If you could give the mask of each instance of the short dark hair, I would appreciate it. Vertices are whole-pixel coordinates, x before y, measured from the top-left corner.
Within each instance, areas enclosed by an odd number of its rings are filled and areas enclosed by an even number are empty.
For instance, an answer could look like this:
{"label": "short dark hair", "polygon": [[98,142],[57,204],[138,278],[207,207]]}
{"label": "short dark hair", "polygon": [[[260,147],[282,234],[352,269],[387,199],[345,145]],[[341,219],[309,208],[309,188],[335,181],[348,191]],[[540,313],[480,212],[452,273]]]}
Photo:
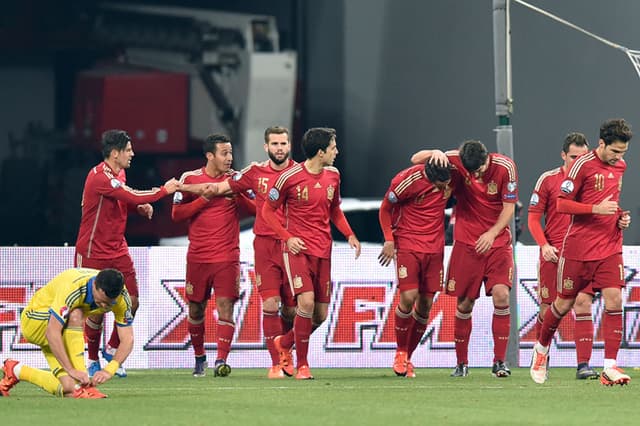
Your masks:
{"label": "short dark hair", "polygon": [[331,141],[336,135],[336,129],[324,127],[309,128],[305,133],[302,140],[302,147],[304,155],[308,159],[312,158],[317,154],[318,150],[326,151]]}
{"label": "short dark hair", "polygon": [[605,145],[610,145],[616,141],[620,141],[625,143],[629,142],[633,135],[630,126],[626,123],[624,119],[609,119],[600,126],[600,132],[599,136],[605,143]]}
{"label": "short dark hair", "polygon": [[103,158],[108,159],[113,149],[114,150],[121,151],[125,150],[127,145],[131,140],[130,136],[128,135],[126,131],[117,129],[106,130],[102,135],[101,143],[102,145],[102,152]]}
{"label": "short dark hair", "polygon": [[278,126],[273,126],[266,128],[266,129],[264,133],[264,142],[267,143],[269,142],[269,136],[272,134],[287,134],[288,137],[289,135],[289,131],[286,127]]}
{"label": "short dark hair", "polygon": [[572,132],[567,134],[564,140],[562,149],[564,153],[568,153],[571,145],[575,145],[580,147],[585,146],[589,147],[588,141],[586,137],[583,133],[577,132]]}
{"label": "short dark hair", "polygon": [[486,163],[488,156],[488,150],[484,144],[477,140],[466,140],[461,144],[459,151],[460,158],[463,165],[467,171],[472,173],[477,171],[479,169]]}
{"label": "short dark hair", "polygon": [[427,177],[431,183],[442,182],[448,182],[451,178],[451,174],[450,172],[451,168],[449,164],[442,166],[438,165],[434,162],[427,161],[425,164],[425,172]]}
{"label": "short dark hair", "polygon": [[203,145],[203,152],[205,155],[210,152],[215,154],[216,150],[217,144],[227,143],[231,143],[231,139],[227,136],[222,134],[211,134],[204,140]]}
{"label": "short dark hair", "polygon": [[104,291],[107,297],[114,299],[120,295],[124,287],[124,276],[119,270],[113,269],[104,269],[98,273],[95,279],[96,288],[101,289]]}

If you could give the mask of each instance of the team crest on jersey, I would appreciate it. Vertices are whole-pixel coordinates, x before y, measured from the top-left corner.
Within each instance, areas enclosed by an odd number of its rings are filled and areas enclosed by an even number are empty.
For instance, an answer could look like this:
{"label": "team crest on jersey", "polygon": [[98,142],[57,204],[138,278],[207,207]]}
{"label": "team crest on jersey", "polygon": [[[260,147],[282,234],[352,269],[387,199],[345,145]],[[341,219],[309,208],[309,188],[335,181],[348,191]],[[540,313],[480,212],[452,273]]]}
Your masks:
{"label": "team crest on jersey", "polygon": [[406,266],[402,265],[398,268],[398,277],[401,279],[407,278],[408,274]]}
{"label": "team crest on jersey", "polygon": [[69,313],[69,310],[67,306],[65,305],[60,308],[59,314],[62,319],[66,321],[68,317]]}
{"label": "team crest on jersey", "polygon": [[572,181],[570,180],[567,180],[563,181],[560,188],[562,192],[566,194],[570,194],[574,189],[574,185]]}
{"label": "team crest on jersey", "polygon": [[490,195],[496,195],[498,190],[496,182],[492,181],[488,183],[487,188],[487,194]]}
{"label": "team crest on jersey", "polygon": [[279,198],[279,191],[275,188],[271,188],[268,195],[270,200],[273,201],[277,201]]}
{"label": "team crest on jersey", "polygon": [[194,290],[194,287],[192,283],[188,282],[187,282],[185,286],[185,291],[187,295],[192,295]]}
{"label": "team crest on jersey", "polygon": [[548,298],[549,296],[549,291],[548,287],[544,286],[540,288],[540,294],[541,298]]}
{"label": "team crest on jersey", "polygon": [[574,281],[569,278],[567,278],[563,280],[563,289],[568,290],[573,290],[574,286]]}
{"label": "team crest on jersey", "polygon": [[530,199],[529,205],[531,206],[535,206],[538,205],[539,201],[539,197],[537,193],[533,193]]}
{"label": "team crest on jersey", "polygon": [[332,185],[329,185],[328,189],[327,187],[327,199],[330,201],[332,201],[334,197],[335,189]]}
{"label": "team crest on jersey", "polygon": [[183,198],[183,196],[182,192],[176,191],[173,196],[173,203],[175,204],[179,204],[182,202]]}
{"label": "team crest on jersey", "polygon": [[447,291],[451,292],[455,291],[456,285],[456,283],[454,279],[450,279],[447,284]]}
{"label": "team crest on jersey", "polygon": [[507,184],[507,188],[509,192],[514,192],[516,190],[517,186],[517,182],[513,181],[512,181]]}
{"label": "team crest on jersey", "polygon": [[293,287],[297,289],[302,288],[303,284],[302,278],[299,276],[295,276],[293,280]]}
{"label": "team crest on jersey", "polygon": [[387,196],[387,198],[390,203],[394,203],[394,204],[398,202],[398,198],[396,194],[392,191],[390,191]]}
{"label": "team crest on jersey", "polygon": [[116,178],[112,178],[110,181],[111,186],[115,189],[116,189],[122,186],[122,183],[118,180]]}

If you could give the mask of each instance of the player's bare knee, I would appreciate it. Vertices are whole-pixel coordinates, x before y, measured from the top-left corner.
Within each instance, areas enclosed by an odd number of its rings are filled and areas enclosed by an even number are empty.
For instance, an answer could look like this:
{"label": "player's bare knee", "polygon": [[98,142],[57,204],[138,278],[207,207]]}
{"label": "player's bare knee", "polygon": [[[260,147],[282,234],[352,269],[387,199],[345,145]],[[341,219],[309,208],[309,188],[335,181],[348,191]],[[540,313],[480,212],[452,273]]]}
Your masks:
{"label": "player's bare knee", "polygon": [[269,297],[263,301],[262,307],[263,311],[270,312],[276,312],[279,308],[280,302],[280,298],[278,297]]}
{"label": "player's bare knee", "polygon": [[84,325],[84,315],[81,309],[77,308],[72,310],[71,311],[68,316],[68,321],[67,323],[69,327],[83,327]]}
{"label": "player's bare knee", "polygon": [[583,293],[579,293],[576,299],[573,307],[576,314],[584,314],[591,313],[592,298],[590,295]]}
{"label": "player's bare knee", "polygon": [[295,316],[296,308],[294,305],[293,307],[289,306],[282,306],[281,309],[281,315],[284,320],[289,321],[293,321],[293,320]]}
{"label": "player's bare knee", "polygon": [[233,317],[233,311],[235,300],[230,298],[224,297],[220,297],[216,299],[216,308],[218,313],[218,317],[222,319],[231,320]]}
{"label": "player's bare knee", "polygon": [[204,319],[206,305],[207,304],[203,303],[189,302],[189,319],[193,322],[199,322]]}
{"label": "player's bare knee", "polygon": [[473,311],[474,301],[470,299],[465,297],[460,297],[462,298],[458,298],[457,309],[461,312],[469,312]]}

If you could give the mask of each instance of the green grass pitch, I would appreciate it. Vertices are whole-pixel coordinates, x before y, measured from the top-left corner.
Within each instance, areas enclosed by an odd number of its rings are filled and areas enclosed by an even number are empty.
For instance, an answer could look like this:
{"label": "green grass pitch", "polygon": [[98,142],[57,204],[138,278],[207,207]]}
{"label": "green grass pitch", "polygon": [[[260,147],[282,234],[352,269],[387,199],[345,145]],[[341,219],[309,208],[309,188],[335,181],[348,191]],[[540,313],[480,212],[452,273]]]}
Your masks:
{"label": "green grass pitch", "polygon": [[450,369],[418,369],[415,379],[396,377],[390,369],[313,369],[314,381],[297,381],[291,378],[272,380],[266,379],[266,369],[235,369],[228,378],[214,378],[211,369],[204,378],[193,378],[188,369],[130,370],[126,379],[115,378],[100,388],[110,396],[105,400],[78,400],[54,398],[29,383],[20,382],[12,391],[11,398],[0,398],[0,425],[80,425],[85,426],[156,425],[306,425],[502,425],[639,424],[640,376],[635,383],[633,377],[638,372],[630,369],[633,381],[628,386],[604,387],[597,381],[579,381],[575,379],[575,370],[567,368],[551,369],[549,381],[543,385],[532,383],[527,369],[514,369],[511,378],[495,379],[487,368],[471,368],[468,378],[449,378]]}

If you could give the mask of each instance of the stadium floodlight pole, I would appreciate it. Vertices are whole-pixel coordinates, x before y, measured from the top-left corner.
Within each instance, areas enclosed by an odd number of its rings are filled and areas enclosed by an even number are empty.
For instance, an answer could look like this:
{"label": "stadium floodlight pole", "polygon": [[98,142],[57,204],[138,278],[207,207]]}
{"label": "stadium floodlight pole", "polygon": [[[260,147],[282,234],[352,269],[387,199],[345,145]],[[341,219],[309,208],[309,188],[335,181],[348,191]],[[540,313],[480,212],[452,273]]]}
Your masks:
{"label": "stadium floodlight pole", "polygon": [[[498,118],[498,125],[495,130],[496,136],[497,151],[502,154],[514,159],[514,153],[512,127],[510,121],[513,106],[511,89],[511,56],[509,10],[509,0],[493,0],[493,32],[494,54],[494,70],[495,92],[496,114]],[[506,361],[513,367],[519,367],[519,321],[517,297],[518,289],[517,273],[514,262],[513,280],[510,295],[510,306],[511,314],[509,344],[507,350]],[[515,214],[511,221],[512,241],[514,256],[516,248]]]}

